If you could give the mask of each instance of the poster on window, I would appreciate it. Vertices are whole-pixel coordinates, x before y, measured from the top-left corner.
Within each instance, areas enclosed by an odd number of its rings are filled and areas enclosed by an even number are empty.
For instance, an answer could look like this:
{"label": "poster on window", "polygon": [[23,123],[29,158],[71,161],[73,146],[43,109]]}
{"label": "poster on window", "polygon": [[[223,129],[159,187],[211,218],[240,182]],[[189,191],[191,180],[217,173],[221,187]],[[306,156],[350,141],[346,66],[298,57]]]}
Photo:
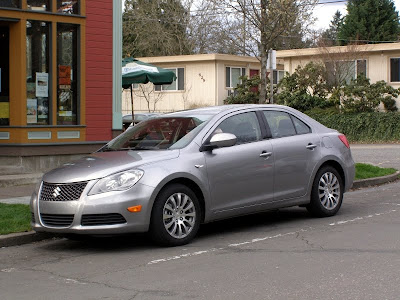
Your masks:
{"label": "poster on window", "polygon": [[38,98],[37,101],[37,105],[38,109],[37,113],[38,117],[38,121],[41,121],[41,119],[47,120],[48,116],[48,99],[46,98]]}
{"label": "poster on window", "polygon": [[37,99],[27,99],[27,123],[37,123]]}
{"label": "poster on window", "polygon": [[43,97],[47,98],[48,96],[48,73],[41,73],[37,72],[36,75],[36,97]]}
{"label": "poster on window", "polygon": [[69,88],[64,86],[70,86],[71,84],[71,66],[59,65],[59,70],[58,75],[59,85],[62,86],[63,89],[67,89]]}

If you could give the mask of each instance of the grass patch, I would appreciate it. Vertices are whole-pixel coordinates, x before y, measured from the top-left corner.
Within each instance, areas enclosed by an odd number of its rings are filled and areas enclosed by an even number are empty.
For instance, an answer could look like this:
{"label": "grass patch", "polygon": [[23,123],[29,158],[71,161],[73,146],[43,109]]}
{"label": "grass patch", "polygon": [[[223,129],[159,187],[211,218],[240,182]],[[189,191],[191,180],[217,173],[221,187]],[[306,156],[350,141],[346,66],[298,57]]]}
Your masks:
{"label": "grass patch", "polygon": [[356,163],[355,168],[356,166],[356,173],[355,178],[356,180],[365,179],[384,176],[394,174],[396,171],[396,169],[390,168],[383,168],[367,164],[360,163]]}
{"label": "grass patch", "polygon": [[19,232],[25,232],[31,230],[30,219],[31,219],[30,215],[31,215],[30,209],[28,205],[20,204],[8,204],[0,203],[0,235],[2,235]]}

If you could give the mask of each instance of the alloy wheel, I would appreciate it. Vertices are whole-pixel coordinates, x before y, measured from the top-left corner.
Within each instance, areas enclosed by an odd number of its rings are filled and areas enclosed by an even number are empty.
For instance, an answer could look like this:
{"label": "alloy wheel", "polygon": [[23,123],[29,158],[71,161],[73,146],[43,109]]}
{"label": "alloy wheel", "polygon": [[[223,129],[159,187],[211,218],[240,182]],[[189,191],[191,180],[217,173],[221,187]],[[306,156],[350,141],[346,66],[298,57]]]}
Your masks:
{"label": "alloy wheel", "polygon": [[166,230],[171,236],[178,239],[182,239],[188,236],[194,227],[196,222],[196,209],[193,200],[187,195],[183,193],[175,193],[168,198],[163,208],[163,223]]}
{"label": "alloy wheel", "polygon": [[325,172],[321,177],[319,181],[318,189],[318,193],[320,201],[323,207],[328,210],[332,210],[335,209],[339,202],[340,198],[340,184],[338,178],[331,172]]}

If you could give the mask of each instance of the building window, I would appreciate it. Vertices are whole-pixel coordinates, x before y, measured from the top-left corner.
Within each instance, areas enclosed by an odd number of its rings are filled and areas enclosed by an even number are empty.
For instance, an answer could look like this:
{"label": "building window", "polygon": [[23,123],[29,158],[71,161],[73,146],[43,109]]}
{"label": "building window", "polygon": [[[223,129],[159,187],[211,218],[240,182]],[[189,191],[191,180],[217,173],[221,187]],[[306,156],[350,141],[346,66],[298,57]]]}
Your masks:
{"label": "building window", "polygon": [[350,83],[352,79],[356,79],[359,75],[363,74],[365,77],[367,74],[367,61],[363,59],[361,60],[342,61],[330,62],[325,62],[327,73],[327,83],[330,85],[337,86],[346,84]]}
{"label": "building window", "polygon": [[273,70],[273,84],[277,84],[284,78],[285,72],[282,70]]}
{"label": "building window", "polygon": [[183,91],[185,88],[185,79],[184,68],[168,68],[167,70],[173,71],[176,76],[177,77],[175,81],[174,81],[169,85],[155,85],[155,91]]}
{"label": "building window", "polygon": [[58,13],[69,14],[79,14],[79,0],[57,0],[57,11]]}
{"label": "building window", "polygon": [[400,58],[391,58],[390,61],[390,82],[400,82]]}
{"label": "building window", "polygon": [[27,72],[27,124],[44,125],[49,124],[49,112],[50,94],[49,90],[51,79],[49,75],[49,40],[50,32],[48,23],[39,21],[27,21],[26,26],[26,46]]}
{"label": "building window", "polygon": [[79,79],[78,74],[78,25],[58,23],[57,26],[57,124],[62,125],[74,125],[78,124],[78,83]]}
{"label": "building window", "polygon": [[51,10],[50,5],[51,0],[27,0],[27,7],[29,10],[40,11],[49,11]]}
{"label": "building window", "polygon": [[236,86],[241,83],[241,81],[240,77],[246,75],[246,70],[245,68],[235,67],[226,67],[226,88],[234,88],[238,87]]}
{"label": "building window", "polygon": [[9,71],[10,67],[9,62],[9,28],[4,26],[0,26],[0,46],[0,63],[0,126],[9,126],[10,111],[9,90]]}
{"label": "building window", "polygon": [[18,8],[21,8],[21,1],[19,0],[0,0],[0,7]]}

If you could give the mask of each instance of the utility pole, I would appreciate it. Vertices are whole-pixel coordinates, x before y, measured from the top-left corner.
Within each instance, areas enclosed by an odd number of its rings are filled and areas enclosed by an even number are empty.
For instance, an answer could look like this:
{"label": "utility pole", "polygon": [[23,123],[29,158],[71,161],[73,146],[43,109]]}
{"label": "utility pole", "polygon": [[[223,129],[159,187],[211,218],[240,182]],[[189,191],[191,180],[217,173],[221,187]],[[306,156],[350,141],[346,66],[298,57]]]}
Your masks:
{"label": "utility pole", "polygon": [[270,104],[272,104],[274,103],[273,94],[273,61],[273,49],[270,49],[269,52],[269,60],[270,80]]}
{"label": "utility pole", "polygon": [[243,0],[243,5],[244,9],[243,10],[243,47],[242,52],[244,57],[246,54],[246,0]]}

